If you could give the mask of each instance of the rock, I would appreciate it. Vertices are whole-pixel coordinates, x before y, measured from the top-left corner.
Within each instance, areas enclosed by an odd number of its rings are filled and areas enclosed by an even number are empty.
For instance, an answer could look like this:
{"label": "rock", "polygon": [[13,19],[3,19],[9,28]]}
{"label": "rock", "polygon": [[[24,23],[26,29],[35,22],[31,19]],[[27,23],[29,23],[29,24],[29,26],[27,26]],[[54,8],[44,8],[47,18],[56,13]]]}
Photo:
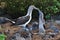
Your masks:
{"label": "rock", "polygon": [[18,33],[16,33],[12,36],[11,40],[25,40],[25,38],[21,37],[22,36]]}
{"label": "rock", "polygon": [[60,24],[60,20],[58,20],[54,21],[58,24]]}
{"label": "rock", "polygon": [[33,35],[33,36],[32,40],[43,40],[41,36],[37,35]]}

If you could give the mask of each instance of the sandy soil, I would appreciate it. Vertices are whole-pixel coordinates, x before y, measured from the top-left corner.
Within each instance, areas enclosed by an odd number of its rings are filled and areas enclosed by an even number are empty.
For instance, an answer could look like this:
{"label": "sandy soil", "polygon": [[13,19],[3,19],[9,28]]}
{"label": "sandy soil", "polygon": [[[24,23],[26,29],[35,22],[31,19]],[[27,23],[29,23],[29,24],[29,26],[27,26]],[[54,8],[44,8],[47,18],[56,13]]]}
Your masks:
{"label": "sandy soil", "polygon": [[[0,32],[4,33],[6,36],[7,34],[7,36],[6,40],[11,40],[9,38],[16,32],[20,30],[21,28],[22,27],[15,26],[11,26],[11,23],[7,23],[5,24],[1,24],[0,27]],[[49,37],[48,33],[53,32],[53,30],[47,29],[49,27],[49,23],[47,24],[45,24],[46,32],[46,34],[44,35],[33,34],[32,36],[32,40],[60,40],[60,33],[56,34],[57,35],[52,35],[52,37]],[[60,25],[55,23],[53,24],[59,29],[60,29]],[[36,32],[37,34],[38,30],[33,30],[32,33],[35,33]],[[21,34],[23,35],[27,33],[23,32]]]}

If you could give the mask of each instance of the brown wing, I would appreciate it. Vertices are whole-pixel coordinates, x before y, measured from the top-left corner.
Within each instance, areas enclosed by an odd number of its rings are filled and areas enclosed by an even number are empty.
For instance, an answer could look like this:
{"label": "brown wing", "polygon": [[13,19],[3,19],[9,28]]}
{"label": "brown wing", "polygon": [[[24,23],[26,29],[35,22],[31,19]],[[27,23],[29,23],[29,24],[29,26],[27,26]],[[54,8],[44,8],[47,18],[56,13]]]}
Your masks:
{"label": "brown wing", "polygon": [[29,20],[30,16],[26,16],[28,17],[19,17],[16,21],[15,25],[20,25],[24,24]]}

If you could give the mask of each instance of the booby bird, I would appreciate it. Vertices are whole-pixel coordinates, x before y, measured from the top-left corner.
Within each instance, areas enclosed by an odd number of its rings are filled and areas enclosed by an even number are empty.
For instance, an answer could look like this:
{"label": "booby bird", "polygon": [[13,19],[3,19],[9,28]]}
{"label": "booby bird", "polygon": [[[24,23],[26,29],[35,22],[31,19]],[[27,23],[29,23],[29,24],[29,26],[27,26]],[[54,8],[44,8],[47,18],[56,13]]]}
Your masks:
{"label": "booby bird", "polygon": [[[26,28],[26,25],[31,21],[32,17],[32,13],[33,9],[37,9],[34,5],[30,5],[32,6],[29,6],[28,11],[26,15],[18,18],[16,19],[15,23],[12,23],[17,26],[22,26],[23,28],[24,29],[28,31],[30,30]],[[31,33],[29,33],[30,39],[31,40]]]}
{"label": "booby bird", "polygon": [[17,18],[14,24],[15,25],[19,26],[23,26],[25,28],[27,24],[31,21],[32,17],[32,13],[33,9],[37,9],[36,8],[34,5],[30,5],[32,6],[29,6],[27,14],[24,16]]}
{"label": "booby bird", "polygon": [[13,23],[15,22],[5,17],[0,17],[0,24],[3,24],[9,22]]}
{"label": "booby bird", "polygon": [[44,25],[45,23],[43,12],[41,11],[37,8],[36,10],[38,10],[39,14],[39,35],[41,33],[45,33]]}

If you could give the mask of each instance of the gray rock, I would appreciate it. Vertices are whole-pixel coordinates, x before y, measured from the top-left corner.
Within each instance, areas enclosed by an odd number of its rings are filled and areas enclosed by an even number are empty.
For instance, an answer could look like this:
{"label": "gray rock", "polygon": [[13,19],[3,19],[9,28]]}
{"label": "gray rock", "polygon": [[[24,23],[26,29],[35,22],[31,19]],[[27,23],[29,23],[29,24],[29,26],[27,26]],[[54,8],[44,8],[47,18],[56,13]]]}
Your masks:
{"label": "gray rock", "polygon": [[58,24],[60,24],[60,20],[58,20],[54,21]]}
{"label": "gray rock", "polygon": [[21,37],[22,36],[18,33],[17,33],[13,35],[11,39],[12,40],[25,40],[25,38]]}

